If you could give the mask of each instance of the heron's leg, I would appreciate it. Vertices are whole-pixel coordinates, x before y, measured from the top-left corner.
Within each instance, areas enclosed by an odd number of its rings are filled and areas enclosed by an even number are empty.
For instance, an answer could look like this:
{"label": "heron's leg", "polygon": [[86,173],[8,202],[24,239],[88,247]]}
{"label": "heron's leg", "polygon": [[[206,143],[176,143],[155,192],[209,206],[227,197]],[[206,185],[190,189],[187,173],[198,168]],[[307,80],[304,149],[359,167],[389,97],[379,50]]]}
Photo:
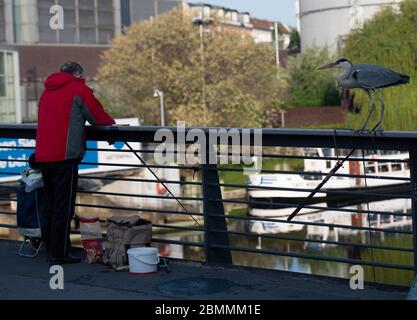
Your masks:
{"label": "heron's leg", "polygon": [[373,129],[373,131],[382,131],[382,122],[384,114],[384,111],[385,107],[384,102],[381,95],[380,90],[375,90],[375,94],[376,93],[381,105],[381,110],[380,117],[378,122]]}
{"label": "heron's leg", "polygon": [[367,118],[364,124],[360,130],[358,131],[364,131],[371,117],[374,112],[376,107],[374,98],[373,97],[371,93],[371,90],[366,90],[366,94],[367,93],[370,100],[370,110]]}

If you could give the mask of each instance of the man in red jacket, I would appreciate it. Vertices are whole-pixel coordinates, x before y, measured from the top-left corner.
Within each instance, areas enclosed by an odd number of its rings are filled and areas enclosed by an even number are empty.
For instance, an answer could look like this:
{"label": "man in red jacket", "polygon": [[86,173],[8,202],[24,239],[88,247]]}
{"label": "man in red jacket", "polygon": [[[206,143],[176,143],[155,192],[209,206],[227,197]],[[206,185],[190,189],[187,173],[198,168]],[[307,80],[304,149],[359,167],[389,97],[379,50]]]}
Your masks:
{"label": "man in red jacket", "polygon": [[78,165],[83,158],[86,150],[85,133],[85,120],[92,125],[111,125],[115,123],[114,119],[109,116],[94,95],[93,90],[86,85],[83,75],[85,70],[76,62],[68,62],[60,67],[60,72],[50,75],[45,83],[45,87],[40,99],[38,113],[38,123],[35,155],[36,161],[40,164],[47,196],[49,208],[48,212],[43,219],[42,235],[49,253],[49,264],[74,263],[82,261],[70,255],[70,226],[74,213],[76,192],[78,183]]}

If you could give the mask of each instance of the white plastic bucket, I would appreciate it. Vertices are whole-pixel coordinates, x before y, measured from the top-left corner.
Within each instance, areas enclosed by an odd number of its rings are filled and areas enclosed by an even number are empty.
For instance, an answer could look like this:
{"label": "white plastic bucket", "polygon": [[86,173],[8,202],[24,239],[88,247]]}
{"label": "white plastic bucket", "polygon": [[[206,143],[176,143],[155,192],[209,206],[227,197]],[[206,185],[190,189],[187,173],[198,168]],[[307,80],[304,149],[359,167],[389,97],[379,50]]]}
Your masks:
{"label": "white plastic bucket", "polygon": [[127,253],[129,258],[129,272],[132,274],[144,274],[155,273],[157,270],[157,266],[160,260],[159,257],[159,253],[157,248],[149,247],[144,247],[140,248],[134,248],[128,249]]}

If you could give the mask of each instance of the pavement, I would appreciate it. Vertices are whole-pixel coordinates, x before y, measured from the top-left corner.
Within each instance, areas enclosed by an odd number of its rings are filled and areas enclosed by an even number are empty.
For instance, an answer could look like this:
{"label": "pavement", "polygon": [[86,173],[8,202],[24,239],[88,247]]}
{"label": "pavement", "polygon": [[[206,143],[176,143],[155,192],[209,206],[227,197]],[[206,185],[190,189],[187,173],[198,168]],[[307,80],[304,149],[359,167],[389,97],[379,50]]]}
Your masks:
{"label": "pavement", "polygon": [[367,299],[389,300],[406,299],[409,288],[366,284],[364,290],[351,290],[348,280],[270,270],[240,267],[207,266],[201,263],[178,260],[170,260],[171,274],[162,270],[155,274],[147,275],[132,275],[127,272],[116,271],[109,267],[102,265],[91,265],[84,263],[64,266],[64,290],[51,290],[50,281],[54,274],[50,274],[50,268],[46,261],[46,254],[41,252],[36,259],[24,258],[17,256],[18,242],[0,240],[0,299],[4,300],[15,299],[50,299],[54,300],[67,299],[88,300],[93,299],[166,300],[243,300],[324,299]]}

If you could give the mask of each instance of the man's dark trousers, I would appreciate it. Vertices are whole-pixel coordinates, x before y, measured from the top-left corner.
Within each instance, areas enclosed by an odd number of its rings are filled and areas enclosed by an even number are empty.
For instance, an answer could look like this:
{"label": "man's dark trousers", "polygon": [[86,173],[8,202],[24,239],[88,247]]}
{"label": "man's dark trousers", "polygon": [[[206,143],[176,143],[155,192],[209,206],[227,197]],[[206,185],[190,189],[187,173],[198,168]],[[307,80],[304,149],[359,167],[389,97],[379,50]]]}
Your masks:
{"label": "man's dark trousers", "polygon": [[76,192],[78,184],[78,170],[79,160],[69,160],[60,162],[40,163],[46,192],[46,200],[48,204],[48,208],[43,219],[42,232],[42,236],[50,255],[54,257],[62,257],[67,256],[70,252],[70,231],[71,221],[74,215],[75,207]]}

